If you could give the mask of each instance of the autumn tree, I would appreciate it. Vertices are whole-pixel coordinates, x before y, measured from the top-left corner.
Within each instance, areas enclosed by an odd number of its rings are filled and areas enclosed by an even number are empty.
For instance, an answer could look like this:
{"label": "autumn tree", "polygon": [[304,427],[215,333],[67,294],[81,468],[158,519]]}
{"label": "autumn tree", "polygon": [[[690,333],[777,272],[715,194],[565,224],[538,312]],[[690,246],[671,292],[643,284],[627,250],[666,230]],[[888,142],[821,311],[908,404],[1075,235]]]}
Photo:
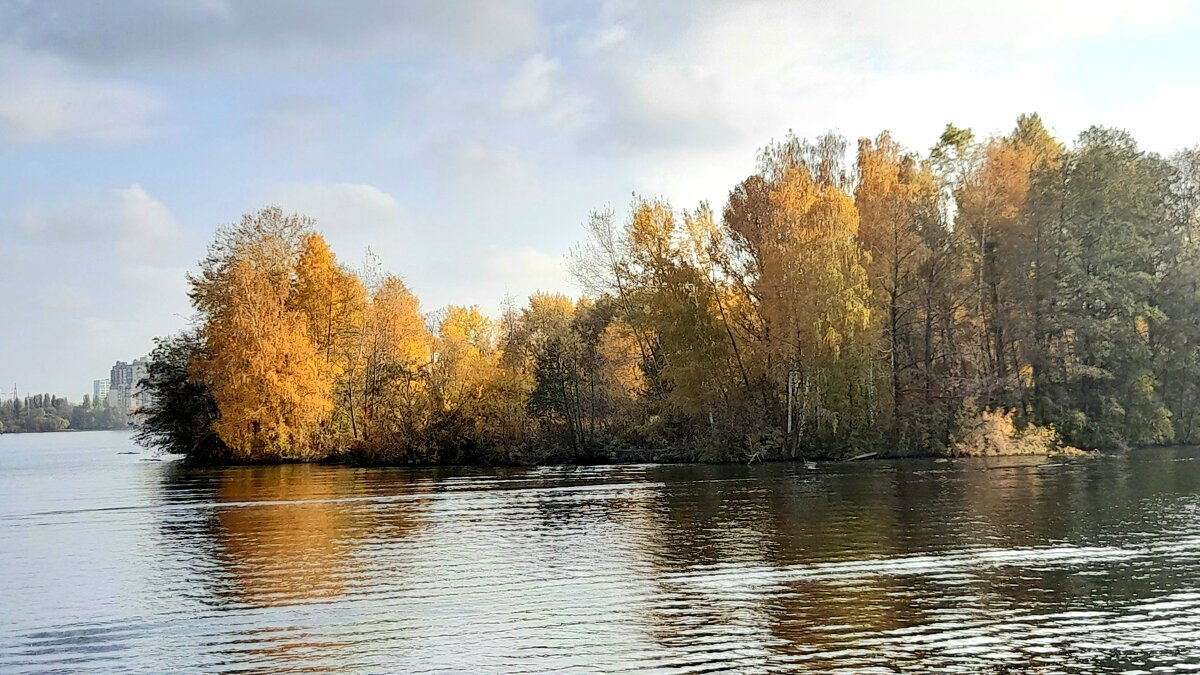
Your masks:
{"label": "autumn tree", "polygon": [[919,385],[919,328],[924,315],[921,301],[922,269],[933,255],[928,238],[922,236],[922,221],[936,197],[937,183],[928,164],[907,153],[885,132],[874,140],[860,139],[857,160],[858,180],[854,190],[855,203],[860,215],[858,239],[868,256],[867,268],[872,290],[872,304],[883,323],[883,366],[887,374],[886,395],[880,397],[891,445],[904,450],[916,441],[915,427],[922,411],[915,395]]}
{"label": "autumn tree", "polygon": [[797,442],[811,448],[820,443],[841,443],[871,432],[876,401],[871,365],[875,338],[865,257],[857,240],[859,214],[847,191],[851,182],[843,163],[845,144],[839,137],[825,136],[812,143],[791,136],[765,149],[760,160],[761,181],[753,181],[760,191],[754,202],[760,212],[744,213],[728,225],[747,228],[737,232],[733,240],[747,248],[739,257],[753,262],[755,291],[762,320],[770,375],[779,401],[785,401],[791,388],[798,410],[795,428]]}
{"label": "autumn tree", "polygon": [[582,245],[571,251],[571,271],[585,291],[595,296],[611,298],[617,310],[630,324],[631,331],[638,348],[647,384],[647,400],[659,401],[666,397],[667,390],[655,365],[653,350],[654,337],[646,332],[646,328],[632,318],[643,309],[637,303],[636,295],[640,292],[628,228],[621,229],[615,222],[615,214],[610,210],[591,214],[589,219],[587,237]]}
{"label": "autumn tree", "polygon": [[347,404],[355,436],[376,454],[384,452],[391,456],[403,456],[417,444],[427,421],[425,371],[431,357],[432,336],[425,323],[418,300],[400,278],[390,275],[383,278],[371,294],[354,361],[355,367],[348,377]]}
{"label": "autumn tree", "polygon": [[[623,317],[630,325],[640,325],[650,338],[649,359],[643,370],[657,374],[666,395],[666,402],[676,411],[705,427],[711,427],[715,419],[727,418],[730,411],[730,378],[736,373],[732,369],[732,345],[719,317],[718,291],[697,259],[697,252],[668,203],[640,201],[635,203],[626,234],[638,289],[634,297],[639,310]],[[702,212],[684,217],[695,229],[702,226],[691,221],[708,217]]]}
{"label": "autumn tree", "polygon": [[1016,129],[1008,136],[993,139],[979,149],[977,162],[963,178],[957,192],[958,202],[956,228],[965,238],[976,280],[972,307],[977,333],[974,349],[981,398],[984,403],[1028,408],[1027,350],[1022,346],[1030,344],[1033,308],[1028,300],[1033,294],[1042,220],[1029,218],[1026,208],[1035,176],[1040,172],[1055,171],[1062,150],[1035,114],[1019,118]]}
{"label": "autumn tree", "polygon": [[505,447],[519,442],[523,432],[524,410],[527,393],[523,379],[509,376],[502,367],[497,325],[476,307],[451,306],[444,311],[437,326],[434,357],[428,372],[433,417],[431,434],[443,459],[450,461],[491,461],[506,458]]}
{"label": "autumn tree", "polygon": [[334,373],[312,343],[304,315],[290,307],[296,264],[312,222],[272,207],[244,217],[238,225],[221,228],[198,272],[189,276],[192,300],[202,322],[201,333],[206,348],[193,365],[197,379],[209,385],[220,412],[212,427],[235,456],[244,459],[314,459],[324,453],[312,443],[316,427],[333,409],[332,393]]}
{"label": "autumn tree", "polygon": [[209,382],[220,413],[212,427],[235,456],[244,459],[315,459],[323,454],[311,441],[318,424],[333,410],[333,372],[311,342],[303,315],[287,307],[291,280],[278,274],[278,269],[252,255],[238,256],[227,268],[224,275],[225,287],[211,296],[212,310],[202,331],[208,350],[195,364],[200,379]]}
{"label": "autumn tree", "polygon": [[188,275],[189,296],[200,320],[206,320],[222,308],[226,302],[231,269],[239,261],[248,261],[273,284],[282,287],[292,284],[296,263],[307,236],[311,231],[315,221],[296,214],[286,214],[277,206],[271,206],[252,214],[244,215],[239,223],[219,227],[202,260],[197,271]]}
{"label": "autumn tree", "polygon": [[506,361],[511,367],[524,369],[531,377],[532,385],[527,404],[531,416],[555,437],[568,445],[575,456],[583,451],[588,441],[582,396],[586,388],[580,368],[582,347],[572,325],[575,313],[574,302],[560,294],[537,293],[529,298],[528,306],[522,309],[517,323],[508,333],[504,347]]}
{"label": "autumn tree", "polygon": [[296,281],[294,291],[289,297],[290,308],[302,313],[306,320],[310,338],[317,350],[334,368],[339,375],[345,370],[353,350],[352,344],[361,325],[366,308],[366,292],[358,277],[339,264],[323,238],[319,234],[311,233],[305,237],[302,250],[296,263]]}
{"label": "autumn tree", "polygon": [[324,426],[326,444],[340,446],[355,438],[357,430],[353,417],[354,407],[349,404],[353,397],[353,371],[357,366],[357,350],[365,317],[367,301],[365,288],[354,274],[340,266],[323,238],[318,234],[313,233],[306,236],[296,264],[295,283],[288,300],[289,308],[300,313],[306,320],[308,335],[324,368],[328,368],[336,382],[335,398],[345,404],[335,406],[331,417]]}

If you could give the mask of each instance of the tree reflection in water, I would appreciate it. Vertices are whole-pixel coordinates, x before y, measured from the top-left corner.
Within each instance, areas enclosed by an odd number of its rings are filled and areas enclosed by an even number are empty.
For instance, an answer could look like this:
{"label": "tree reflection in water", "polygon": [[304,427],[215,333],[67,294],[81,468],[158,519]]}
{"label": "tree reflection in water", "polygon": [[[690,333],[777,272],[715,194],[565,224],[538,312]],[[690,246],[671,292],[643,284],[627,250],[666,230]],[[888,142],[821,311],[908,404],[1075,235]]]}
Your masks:
{"label": "tree reflection in water", "polygon": [[331,471],[310,464],[228,469],[223,475],[216,496],[219,506],[211,523],[217,556],[242,601],[252,605],[267,606],[330,598],[345,593],[348,577],[355,575],[349,549],[364,524],[361,511],[340,500],[352,494],[353,482],[350,472]]}
{"label": "tree reflection in water", "polygon": [[[214,613],[203,620],[215,636],[215,664],[372,670],[444,667],[490,672],[536,663],[549,668],[615,670],[631,665],[667,669],[908,669],[1026,667],[1035,663],[1090,668],[1137,661],[1122,642],[1152,644],[1162,630],[1137,603],[1158,603],[1170,613],[1176,641],[1194,629],[1181,621],[1194,588],[1194,546],[1200,459],[1168,450],[1135,462],[1118,456],[1087,461],[1007,458],[953,462],[918,461],[829,464],[814,472],[799,465],[646,466],[499,470],[398,470],[305,466],[181,469],[166,483],[162,530],[185,589]],[[1075,648],[1081,635],[1106,646],[1109,656]]]}

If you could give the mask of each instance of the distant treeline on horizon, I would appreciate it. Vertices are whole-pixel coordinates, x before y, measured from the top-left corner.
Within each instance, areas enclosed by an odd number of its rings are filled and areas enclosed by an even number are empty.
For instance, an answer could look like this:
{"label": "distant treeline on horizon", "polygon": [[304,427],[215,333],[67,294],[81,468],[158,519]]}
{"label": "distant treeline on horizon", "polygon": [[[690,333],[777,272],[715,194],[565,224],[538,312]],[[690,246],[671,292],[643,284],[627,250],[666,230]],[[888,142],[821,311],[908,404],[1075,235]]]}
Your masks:
{"label": "distant treeline on horizon", "polygon": [[189,281],[197,329],[159,341],[145,383],[153,397],[140,438],[147,444],[200,459],[257,461],[338,459],[379,463],[591,461],[630,455],[683,460],[743,460],[880,451],[894,454],[980,452],[979,439],[1099,448],[1200,440],[1195,403],[1200,396],[1200,152],[1189,150],[1168,158],[1142,151],[1125,131],[1092,127],[1068,147],[1051,136],[1037,115],[1027,115],[1008,135],[982,139],[951,125],[928,154],[903,149],[886,133],[851,146],[835,134],[808,141],[791,135],[762,149],[755,173],[733,187],[723,207],[679,211],[663,201],[637,198],[622,221],[611,210],[592,214],[571,266],[587,293],[580,301],[541,292],[492,321],[473,307],[452,307],[426,316],[402,280],[371,265],[356,272],[339,263],[309,219],[269,207],[221,229]]}
{"label": "distant treeline on horizon", "polygon": [[90,395],[85,395],[81,404],[76,405],[66,399],[48,394],[36,394],[23,397],[15,397],[0,401],[0,433],[50,432],[72,430],[100,430],[125,428],[128,424],[127,417],[117,410],[101,405],[94,405]]}

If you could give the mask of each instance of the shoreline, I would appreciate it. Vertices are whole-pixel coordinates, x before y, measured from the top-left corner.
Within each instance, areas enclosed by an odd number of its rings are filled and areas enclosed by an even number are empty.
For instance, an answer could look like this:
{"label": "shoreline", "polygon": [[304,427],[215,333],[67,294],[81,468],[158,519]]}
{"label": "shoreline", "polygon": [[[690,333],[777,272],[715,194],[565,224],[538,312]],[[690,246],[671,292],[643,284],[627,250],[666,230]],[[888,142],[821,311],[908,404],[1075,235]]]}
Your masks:
{"label": "shoreline", "polygon": [[[811,462],[838,464],[886,460],[951,460],[1010,457],[1091,457],[1150,448],[1187,447],[1187,444],[1149,444],[1124,449],[1086,450],[1066,446],[1044,453],[963,454],[931,451],[899,454],[882,451],[865,452],[850,456],[838,456],[823,454],[765,457],[713,459],[691,459],[683,455],[685,451],[626,449],[594,454],[585,459],[549,459],[545,461],[443,462],[416,462],[370,461],[349,452],[333,457],[317,460],[289,459],[239,460],[210,461],[192,458],[182,453],[164,452],[140,445],[141,454],[177,461],[188,466],[228,468],[302,464],[359,468],[466,468],[473,469],[649,465],[732,465],[781,464]],[[68,429],[41,431],[0,432],[0,436],[39,435],[59,433],[118,432],[134,432],[134,426],[109,429]]]}
{"label": "shoreline", "polygon": [[[364,462],[351,459],[329,459],[316,461],[290,460],[214,462],[191,459],[182,454],[160,453],[154,456],[176,459],[183,465],[205,468],[226,468],[295,465],[309,465],[371,469],[403,468],[422,469],[473,469],[624,466],[643,465],[669,466],[676,465],[705,465],[709,466],[785,464],[809,463],[818,464],[842,464],[902,460],[944,460],[948,461],[1001,458],[1092,458],[1120,451],[1078,450],[1074,452],[1027,453],[1000,455],[951,455],[940,453],[894,454],[879,453],[843,458],[817,455],[760,459],[748,462],[736,459],[718,460],[694,460],[662,457],[621,459],[614,457],[598,458],[594,461],[500,462],[486,463],[474,462],[452,463],[388,462]],[[1146,448],[1159,447],[1188,447],[1187,446],[1142,446]]]}

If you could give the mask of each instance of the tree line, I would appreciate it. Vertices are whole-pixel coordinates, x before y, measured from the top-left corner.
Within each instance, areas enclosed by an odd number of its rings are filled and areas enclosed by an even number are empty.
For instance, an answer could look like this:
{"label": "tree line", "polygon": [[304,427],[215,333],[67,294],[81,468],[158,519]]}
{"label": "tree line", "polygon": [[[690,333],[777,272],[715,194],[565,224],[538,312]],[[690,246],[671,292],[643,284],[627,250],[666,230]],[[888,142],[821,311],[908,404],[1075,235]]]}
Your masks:
{"label": "tree line", "polygon": [[339,263],[309,219],[269,207],[221,229],[189,281],[197,328],[159,341],[143,385],[153,395],[140,436],[150,445],[202,459],[257,461],[343,459],[366,462],[527,462],[604,460],[619,457],[694,460],[764,459],[877,451],[896,454],[971,452],[972,439],[989,436],[1093,448],[1199,440],[1195,401],[1200,391],[1200,150],[1165,157],[1145,151],[1124,131],[1092,127],[1068,146],[1051,136],[1037,115],[1025,115],[1008,135],[981,139],[951,124],[927,154],[906,150],[885,133],[855,145],[832,133],[809,141],[790,134],[760,150],[756,171],[733,188],[719,213],[706,204],[682,212],[660,199],[635,198],[626,219],[609,210],[594,213],[570,262],[584,297],[539,293],[493,320],[469,306],[425,314],[404,282],[370,264],[356,272]]}
{"label": "tree line", "polygon": [[0,402],[0,433],[47,432],[73,430],[99,430],[124,428],[128,425],[125,416],[118,411],[102,405],[93,405],[90,395],[85,395],[81,405],[72,404],[65,398],[46,393],[12,398]]}

